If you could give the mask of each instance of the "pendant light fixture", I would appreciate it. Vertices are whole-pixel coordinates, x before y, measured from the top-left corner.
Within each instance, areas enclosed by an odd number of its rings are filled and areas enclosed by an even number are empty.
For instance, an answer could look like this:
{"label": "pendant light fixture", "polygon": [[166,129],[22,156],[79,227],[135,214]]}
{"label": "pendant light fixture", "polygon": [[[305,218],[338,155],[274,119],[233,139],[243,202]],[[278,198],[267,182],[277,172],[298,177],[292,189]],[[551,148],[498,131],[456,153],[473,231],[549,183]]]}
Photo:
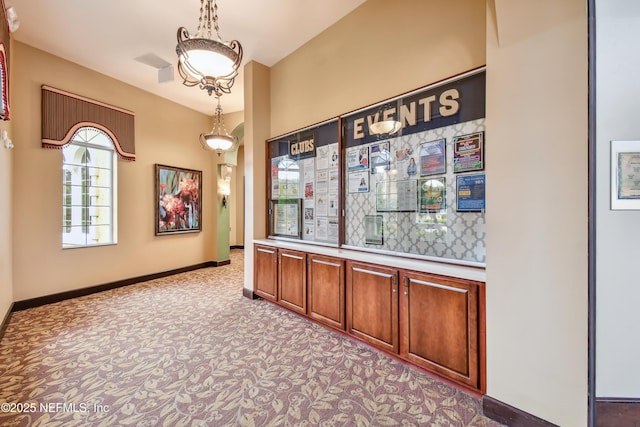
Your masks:
{"label": "pendant light fixture", "polygon": [[375,114],[373,123],[369,123],[369,132],[374,135],[379,135],[383,137],[394,134],[399,131],[402,126],[401,122],[395,119],[394,116],[396,114],[397,108],[393,103],[388,103],[380,106]]}
{"label": "pendant light fixture", "polygon": [[[235,78],[238,74],[238,69],[242,60],[243,52],[241,44],[236,40],[226,42],[221,39],[219,32],[217,9],[217,4],[215,0],[201,0],[200,15],[197,33],[191,36],[185,27],[179,27],[177,34],[177,41],[176,52],[179,58],[178,71],[185,85],[191,87],[198,85],[209,93],[218,96],[230,93]],[[216,39],[211,38],[214,34]]]}
{"label": "pendant light fixture", "polygon": [[220,102],[220,96],[217,96],[217,107],[214,116],[214,122],[213,127],[210,133],[202,133],[200,136],[200,142],[204,149],[215,151],[219,156],[224,152],[228,152],[235,151],[238,145],[239,141],[237,138],[228,134],[225,127]]}

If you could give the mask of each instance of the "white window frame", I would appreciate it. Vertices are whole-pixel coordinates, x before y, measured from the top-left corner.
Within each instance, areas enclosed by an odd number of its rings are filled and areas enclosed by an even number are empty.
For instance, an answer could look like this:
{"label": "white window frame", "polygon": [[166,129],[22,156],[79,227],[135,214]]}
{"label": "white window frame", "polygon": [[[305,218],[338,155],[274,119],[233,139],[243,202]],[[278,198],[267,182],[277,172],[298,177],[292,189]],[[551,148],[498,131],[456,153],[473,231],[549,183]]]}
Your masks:
{"label": "white window frame", "polygon": [[[65,159],[64,152],[62,162],[63,171],[62,184],[62,208],[63,212],[62,225],[62,249],[69,249],[113,245],[117,244],[117,156],[112,140],[107,133],[97,127],[91,126],[85,126],[77,130],[66,147],[81,147],[109,152],[110,156],[110,178],[108,187],[90,183],[81,189],[81,202],[69,205],[68,201],[73,194],[68,191],[69,176],[65,166],[79,169],[76,179],[82,182],[84,174],[90,168],[97,168],[87,164],[84,158],[81,165],[73,159]],[[108,226],[107,238],[100,241],[91,238],[91,215],[88,221],[82,219],[80,224],[70,225],[68,217],[73,215],[74,208],[81,211],[83,216],[87,214],[92,206],[91,200],[92,196],[86,197],[85,190],[88,191],[92,188],[108,188],[110,192],[110,203],[107,207],[109,214],[110,221],[102,224]],[[77,240],[72,243],[65,239],[65,234],[69,234],[78,229],[82,230],[79,234],[84,235],[84,242]],[[106,139],[109,143],[96,144],[90,142],[99,136]],[[96,135],[87,141],[87,131],[96,132]],[[106,207],[102,205],[97,207]]]}

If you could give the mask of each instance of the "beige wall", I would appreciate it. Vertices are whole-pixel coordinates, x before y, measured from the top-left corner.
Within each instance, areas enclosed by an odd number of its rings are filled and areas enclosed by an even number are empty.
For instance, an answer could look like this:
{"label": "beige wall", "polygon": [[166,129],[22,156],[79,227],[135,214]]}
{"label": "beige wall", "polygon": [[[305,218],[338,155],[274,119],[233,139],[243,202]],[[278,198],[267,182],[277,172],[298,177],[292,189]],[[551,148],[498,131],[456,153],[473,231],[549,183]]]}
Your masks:
{"label": "beige wall", "polygon": [[[4,144],[0,143],[0,194],[5,195],[5,201],[0,208],[0,323],[9,312],[13,300],[12,271],[12,237],[13,233],[11,225],[13,200],[12,199],[12,179],[13,150],[9,150],[4,147]],[[11,40],[10,45],[10,74],[9,78],[10,90],[10,107],[11,109],[13,90],[12,91],[14,71],[13,73],[13,43]],[[9,138],[13,138],[12,121],[0,121],[0,131],[7,130]],[[12,111],[10,111],[10,119],[12,116]]]}
{"label": "beige wall", "polygon": [[459,0],[452,2],[437,0],[368,0],[344,18],[296,51],[272,67],[271,74],[271,136],[281,135],[423,86],[485,64],[484,0]]}
{"label": "beige wall", "polygon": [[[203,153],[197,138],[200,133],[210,127],[211,118],[77,65],[17,42],[14,46],[13,83],[14,178],[13,183],[13,292],[16,301],[182,267],[216,259],[215,194],[215,153]],[[135,131],[137,160],[133,162],[118,161],[118,245],[66,250],[61,250],[62,198],[61,151],[40,148],[41,97],[40,90],[42,83],[130,110],[135,113]],[[154,167],[156,163],[203,170],[203,232],[154,237]]]}
{"label": "beige wall", "polygon": [[266,176],[266,141],[270,134],[270,101],[271,97],[270,82],[270,69],[262,64],[252,61],[244,66],[245,82],[244,104],[245,112],[244,164],[245,180],[245,210],[244,245],[246,249],[244,253],[244,289],[253,290],[253,240],[266,237]]}
{"label": "beige wall", "polygon": [[488,14],[487,37],[487,143],[487,373],[488,395],[553,423],[566,427],[587,425],[587,292],[588,288],[587,229],[587,26],[586,3],[582,0],[528,0],[524,1],[496,0],[497,24],[491,10]]}

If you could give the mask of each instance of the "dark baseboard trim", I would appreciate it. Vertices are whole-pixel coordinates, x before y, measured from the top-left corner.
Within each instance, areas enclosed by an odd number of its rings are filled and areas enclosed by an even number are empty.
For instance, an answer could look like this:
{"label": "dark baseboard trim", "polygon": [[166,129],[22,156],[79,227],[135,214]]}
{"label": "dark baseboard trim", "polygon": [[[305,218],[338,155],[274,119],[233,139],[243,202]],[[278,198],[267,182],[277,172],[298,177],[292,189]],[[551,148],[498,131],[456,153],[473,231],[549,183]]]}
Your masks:
{"label": "dark baseboard trim", "polygon": [[181,273],[192,271],[203,268],[212,267],[229,264],[230,260],[224,261],[210,261],[194,265],[136,277],[112,282],[64,292],[15,302],[12,307],[12,312],[14,312],[75,298],[134,284],[165,277]]}
{"label": "dark baseboard trim", "polygon": [[249,289],[243,288],[243,296],[250,299],[255,299],[259,298],[253,291]]}
{"label": "dark baseboard trim", "polygon": [[595,427],[640,427],[640,398],[595,398]]}
{"label": "dark baseboard trim", "polygon": [[558,427],[558,426],[528,413],[485,395],[482,400],[483,412],[485,416],[509,427]]}
{"label": "dark baseboard trim", "polygon": [[229,249],[244,249],[244,245],[233,245],[229,247],[231,248]]}
{"label": "dark baseboard trim", "polygon": [[5,315],[3,320],[1,324],[0,325],[0,341],[1,341],[3,337],[9,323],[13,310],[14,303],[11,303],[9,309]]}

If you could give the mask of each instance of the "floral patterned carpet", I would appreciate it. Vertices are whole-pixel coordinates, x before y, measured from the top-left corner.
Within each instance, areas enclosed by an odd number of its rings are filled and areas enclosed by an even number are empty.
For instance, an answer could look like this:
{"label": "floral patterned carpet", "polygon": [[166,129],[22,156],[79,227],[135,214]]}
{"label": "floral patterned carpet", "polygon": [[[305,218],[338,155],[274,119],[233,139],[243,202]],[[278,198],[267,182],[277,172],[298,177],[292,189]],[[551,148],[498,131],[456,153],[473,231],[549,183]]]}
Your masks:
{"label": "floral patterned carpet", "polygon": [[0,426],[270,426],[500,426],[482,416],[479,400],[399,363],[362,345],[263,300],[252,300],[242,297],[242,250],[232,250],[232,264],[223,267],[203,269],[14,313],[0,345]]}

